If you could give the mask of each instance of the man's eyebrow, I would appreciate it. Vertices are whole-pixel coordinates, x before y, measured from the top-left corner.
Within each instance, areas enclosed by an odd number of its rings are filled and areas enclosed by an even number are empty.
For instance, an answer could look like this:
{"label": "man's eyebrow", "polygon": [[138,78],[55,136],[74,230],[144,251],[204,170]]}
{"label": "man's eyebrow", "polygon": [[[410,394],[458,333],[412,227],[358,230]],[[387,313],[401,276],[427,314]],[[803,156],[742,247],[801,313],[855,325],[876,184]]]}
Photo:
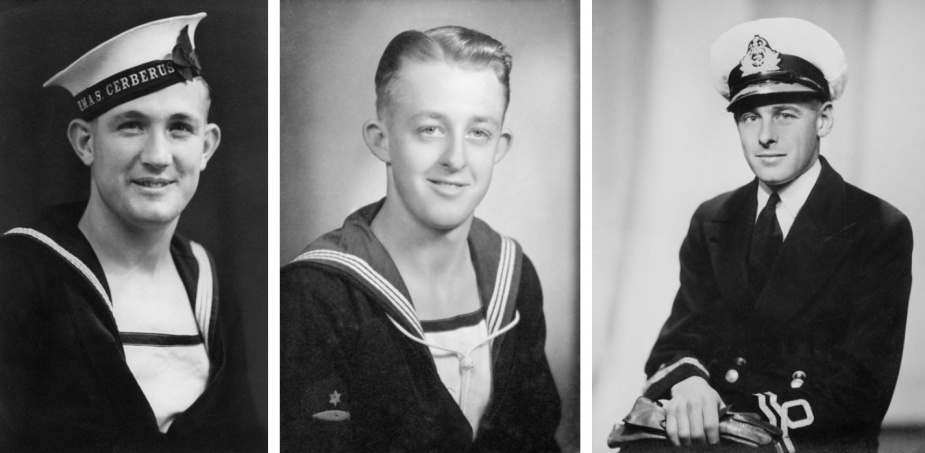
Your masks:
{"label": "man's eyebrow", "polygon": [[445,115],[438,112],[430,111],[423,111],[411,116],[411,119],[414,120],[425,118],[440,120],[447,118]]}
{"label": "man's eyebrow", "polygon": [[[111,121],[117,122],[127,120],[147,120],[151,118],[147,115],[137,110],[130,110],[118,113],[112,117]],[[197,116],[192,114],[182,112],[178,112],[170,115],[168,118],[169,121],[183,121],[197,124],[200,122]]]}
{"label": "man's eyebrow", "polygon": [[116,121],[128,119],[146,119],[147,115],[135,110],[129,110],[124,112],[121,112],[113,116],[113,121]]}
{"label": "man's eyebrow", "polygon": [[[423,111],[411,116],[412,121],[423,118],[426,118],[438,120],[446,120],[446,115],[438,112],[430,111]],[[470,123],[488,123],[495,126],[499,126],[500,122],[495,117],[488,115],[476,115],[470,119]]]}
{"label": "man's eyebrow", "polygon": [[201,122],[197,116],[185,113],[173,113],[167,120],[174,121],[182,121],[191,123],[195,124],[199,124]]}
{"label": "man's eyebrow", "polygon": [[785,110],[802,110],[798,104],[786,103],[787,104],[783,104],[775,105],[773,109],[776,113],[777,112]]}
{"label": "man's eyebrow", "polygon": [[472,120],[473,123],[488,123],[494,126],[499,126],[500,124],[498,120],[492,116],[475,116]]}

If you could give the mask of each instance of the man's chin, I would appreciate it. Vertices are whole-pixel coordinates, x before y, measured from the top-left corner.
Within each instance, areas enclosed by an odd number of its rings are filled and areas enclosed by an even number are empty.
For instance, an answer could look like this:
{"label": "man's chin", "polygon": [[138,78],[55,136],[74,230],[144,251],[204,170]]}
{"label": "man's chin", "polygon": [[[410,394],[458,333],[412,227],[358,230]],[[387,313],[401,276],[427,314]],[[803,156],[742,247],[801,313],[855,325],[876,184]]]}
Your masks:
{"label": "man's chin", "polygon": [[472,212],[443,212],[436,215],[432,215],[428,222],[427,222],[432,228],[448,232],[456,229],[464,225],[468,224],[473,216]]}
{"label": "man's chin", "polygon": [[770,186],[780,186],[785,184],[789,182],[795,178],[791,175],[783,174],[783,172],[771,171],[757,171],[755,173],[757,178],[764,183]]}
{"label": "man's chin", "polygon": [[155,209],[147,208],[134,210],[125,218],[132,224],[141,227],[149,228],[164,227],[169,226],[179,218],[181,211],[174,209]]}

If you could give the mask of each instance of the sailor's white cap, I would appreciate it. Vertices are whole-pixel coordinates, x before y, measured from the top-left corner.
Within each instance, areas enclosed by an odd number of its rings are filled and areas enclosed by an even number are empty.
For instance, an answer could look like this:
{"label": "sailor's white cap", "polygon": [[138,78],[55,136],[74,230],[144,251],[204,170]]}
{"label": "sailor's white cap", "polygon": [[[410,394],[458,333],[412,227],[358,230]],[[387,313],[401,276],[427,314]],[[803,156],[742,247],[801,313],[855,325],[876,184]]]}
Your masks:
{"label": "sailor's white cap", "polygon": [[178,83],[190,80],[200,75],[201,69],[194,47],[194,34],[199,21],[205,17],[205,12],[192,15],[167,18],[141,25],[124,32],[92,49],[63,70],[45,82],[43,86],[62,86],[72,94],[80,112],[80,117],[90,120],[118,105]]}
{"label": "sailor's white cap", "polygon": [[719,37],[710,48],[711,68],[716,88],[730,103],[727,109],[731,111],[736,104],[745,100],[769,100],[775,97],[781,98],[799,96],[830,100],[837,100],[844,91],[848,73],[844,51],[832,35],[811,22],[794,18],[769,18],[744,23],[734,27]]}

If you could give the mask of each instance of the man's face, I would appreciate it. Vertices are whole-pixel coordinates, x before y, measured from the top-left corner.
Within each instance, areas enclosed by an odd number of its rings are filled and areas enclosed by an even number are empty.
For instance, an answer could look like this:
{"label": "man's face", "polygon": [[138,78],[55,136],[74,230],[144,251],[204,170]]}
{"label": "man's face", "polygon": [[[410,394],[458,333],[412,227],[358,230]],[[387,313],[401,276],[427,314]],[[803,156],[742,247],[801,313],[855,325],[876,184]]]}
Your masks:
{"label": "man's face", "polygon": [[397,195],[401,206],[415,222],[441,230],[453,229],[471,219],[475,209],[486,193],[490,184],[494,165],[508,149],[511,139],[510,133],[502,128],[505,106],[504,88],[493,70],[465,68],[440,62],[423,63],[406,61],[393,84],[385,120],[390,181],[390,194]]}
{"label": "man's face", "polygon": [[88,144],[91,159],[80,156],[91,168],[91,203],[95,194],[106,210],[121,221],[138,226],[164,225],[177,219],[194,194],[198,185],[199,176],[218,144],[218,127],[207,123],[208,101],[206,85],[199,81],[176,84],[156,92],[117,106],[90,123],[90,136]]}
{"label": "man's face", "polygon": [[787,183],[801,175],[815,163],[819,154],[819,138],[827,134],[831,126],[831,103],[800,102],[794,103],[773,104],[746,108],[736,113],[736,121],[745,157],[752,170],[758,179],[771,186],[779,186]]}

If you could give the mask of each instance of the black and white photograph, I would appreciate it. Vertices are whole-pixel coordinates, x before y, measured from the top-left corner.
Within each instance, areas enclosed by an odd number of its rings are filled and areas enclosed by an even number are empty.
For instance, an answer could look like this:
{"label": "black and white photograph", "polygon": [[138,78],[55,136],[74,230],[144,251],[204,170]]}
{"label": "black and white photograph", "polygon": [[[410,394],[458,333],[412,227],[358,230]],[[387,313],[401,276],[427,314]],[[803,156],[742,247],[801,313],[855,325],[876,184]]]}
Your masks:
{"label": "black and white photograph", "polygon": [[925,284],[925,248],[925,141],[918,132],[925,120],[925,2],[914,0],[108,0],[0,0],[0,441],[0,452],[355,452],[359,451],[925,453]]}
{"label": "black and white photograph", "polygon": [[925,37],[923,4],[904,1],[704,1],[594,2],[593,273],[593,418],[592,451],[825,451],[902,452],[925,451],[925,361],[917,348],[925,342],[921,268],[925,253],[912,245],[925,231],[922,141],[917,131],[925,116],[918,103],[925,95],[920,76],[925,64],[917,45]]}
{"label": "black and white photograph", "polygon": [[283,1],[280,5],[280,445],[284,451],[577,451],[579,446],[578,320],[579,8],[578,1],[473,1],[309,2]]}
{"label": "black and white photograph", "polygon": [[0,451],[267,451],[267,344],[267,125],[267,8],[259,3],[204,1],[191,2],[44,1],[0,3],[0,96],[4,107],[0,117],[0,307]]}

